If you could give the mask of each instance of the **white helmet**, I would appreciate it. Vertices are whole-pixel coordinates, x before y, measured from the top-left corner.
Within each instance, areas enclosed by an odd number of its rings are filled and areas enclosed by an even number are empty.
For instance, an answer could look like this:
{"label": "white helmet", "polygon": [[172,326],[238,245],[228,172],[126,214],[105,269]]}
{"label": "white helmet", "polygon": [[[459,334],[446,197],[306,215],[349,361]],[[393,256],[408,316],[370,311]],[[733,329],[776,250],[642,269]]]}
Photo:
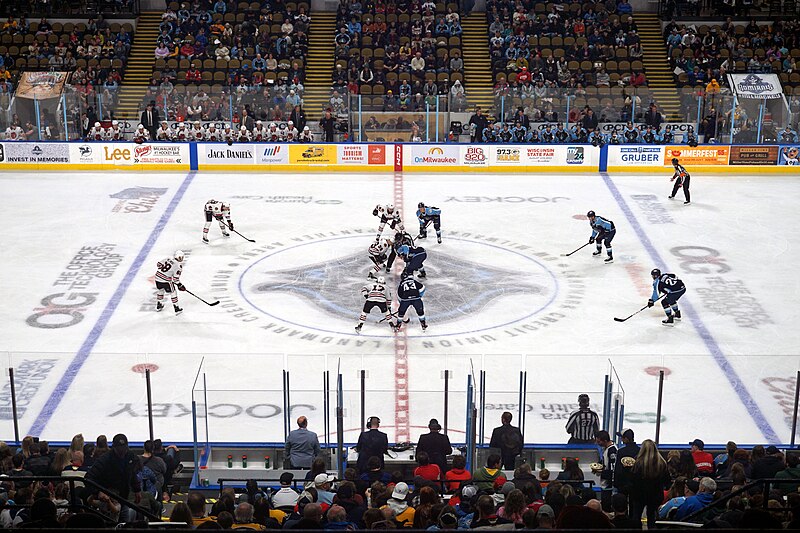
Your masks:
{"label": "white helmet", "polygon": [[246,126],[241,126],[240,131],[244,132],[248,130],[247,129]]}
{"label": "white helmet", "polygon": [[113,126],[117,126],[119,124],[117,120],[113,120],[112,123]]}
{"label": "white helmet", "polygon": [[387,212],[389,213],[393,213],[394,211],[394,205],[392,204],[388,204],[386,207]]}
{"label": "white helmet", "polygon": [[94,128],[95,126],[96,128],[101,126],[101,123],[99,122],[95,122],[94,124]]}
{"label": "white helmet", "polygon": [[176,250],[174,253],[174,259],[179,262],[183,262],[185,255],[183,251],[181,250]]}
{"label": "white helmet", "polygon": [[379,276],[376,281],[378,285],[385,285],[385,279],[383,276]]}
{"label": "white helmet", "polygon": [[145,128],[144,127],[142,124],[139,124],[137,127],[137,129],[141,130]]}

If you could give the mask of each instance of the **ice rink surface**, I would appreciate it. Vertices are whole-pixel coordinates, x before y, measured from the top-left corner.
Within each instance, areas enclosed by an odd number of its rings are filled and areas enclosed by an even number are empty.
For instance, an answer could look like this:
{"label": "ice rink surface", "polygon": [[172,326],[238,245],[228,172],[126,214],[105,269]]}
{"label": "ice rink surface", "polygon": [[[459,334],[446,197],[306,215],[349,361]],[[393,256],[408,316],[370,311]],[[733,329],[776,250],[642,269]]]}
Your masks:
{"label": "ice rink surface", "polygon": [[[15,370],[21,430],[55,441],[125,431],[133,442],[147,439],[144,368],[152,368],[156,434],[167,441],[192,441],[191,398],[208,405],[208,435],[201,419],[199,438],[220,442],[283,441],[283,370],[290,371],[292,418],[306,413],[312,429],[322,433],[323,372],[341,370],[344,382],[346,439],[354,442],[360,427],[358,370],[366,369],[368,414],[380,416],[392,440],[416,439],[432,416],[443,420],[443,370],[450,370],[449,430],[453,442],[464,441],[466,375],[486,370],[486,435],[506,409],[518,413],[520,371],[527,371],[526,442],[565,442],[564,423],[580,392],[589,392],[596,411],[601,409],[604,376],[613,363],[616,386],[625,393],[625,426],[635,429],[638,440],[654,436],[658,370],[666,372],[661,442],[682,444],[699,437],[708,443],[788,443],[795,374],[800,367],[796,270],[800,255],[796,223],[800,181],[793,177],[696,175],[692,183],[693,204],[669,199],[669,174],[644,176],[568,175],[373,175],[139,174],[121,173],[0,174],[0,192],[8,215],[2,236],[4,304],[0,309],[0,349]],[[414,212],[419,201],[442,208],[443,244],[436,244],[434,232],[416,243],[428,249],[425,306],[430,328],[423,334],[415,317],[397,338],[374,312],[359,337],[353,332],[363,300],[359,293],[370,264],[366,252],[377,227],[375,203],[397,203],[412,236],[419,232]],[[210,307],[181,292],[182,315],[176,317],[170,307],[156,314],[153,280],[157,261],[178,249],[187,253],[182,280],[189,290],[221,305]],[[689,289],[681,304],[684,320],[673,328],[664,327],[659,304],[622,324],[612,321],[642,308],[651,293],[651,268],[677,273]],[[590,209],[615,222],[614,263],[606,266],[589,245],[569,258],[561,256],[588,241],[590,229],[584,214]],[[209,246],[202,243],[203,205],[209,198],[230,201],[236,230],[258,242],[223,236],[214,222]],[[3,388],[0,438],[13,438],[8,383]]]}

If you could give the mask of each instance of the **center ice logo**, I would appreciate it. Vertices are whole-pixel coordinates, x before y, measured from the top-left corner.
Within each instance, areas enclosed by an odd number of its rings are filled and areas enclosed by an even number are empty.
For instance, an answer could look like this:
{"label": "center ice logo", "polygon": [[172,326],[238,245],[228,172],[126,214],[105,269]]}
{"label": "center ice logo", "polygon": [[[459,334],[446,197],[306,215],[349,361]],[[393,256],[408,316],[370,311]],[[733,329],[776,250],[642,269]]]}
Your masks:
{"label": "center ice logo", "polygon": [[[425,262],[429,277],[424,282],[428,288],[425,299],[426,314],[432,322],[442,324],[458,320],[480,312],[495,300],[517,295],[523,295],[530,299],[531,308],[538,307],[552,295],[552,287],[540,284],[530,278],[529,273],[479,263],[437,251],[434,261]],[[288,293],[296,296],[338,318],[351,315],[363,305],[363,299],[357,289],[368,282],[364,279],[365,263],[365,253],[355,253],[333,261],[319,262],[299,267],[261,273],[264,281],[256,284],[250,288],[253,294],[266,296],[272,293]],[[388,277],[391,293],[395,292],[392,281],[394,277]]]}

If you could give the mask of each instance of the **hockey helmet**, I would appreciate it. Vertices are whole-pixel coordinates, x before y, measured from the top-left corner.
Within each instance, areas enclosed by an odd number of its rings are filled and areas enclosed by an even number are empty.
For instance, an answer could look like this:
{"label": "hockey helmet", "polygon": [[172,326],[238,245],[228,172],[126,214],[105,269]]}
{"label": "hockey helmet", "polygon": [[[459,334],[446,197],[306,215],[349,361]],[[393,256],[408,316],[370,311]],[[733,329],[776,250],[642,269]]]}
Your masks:
{"label": "hockey helmet", "polygon": [[409,272],[404,270],[401,274],[401,280],[404,280],[409,278],[413,278],[413,276],[412,272]]}
{"label": "hockey helmet", "polygon": [[176,250],[174,253],[174,259],[179,262],[183,262],[185,255],[183,251],[181,250]]}
{"label": "hockey helmet", "polygon": [[418,208],[423,209],[421,208],[425,208],[425,206],[424,202],[419,202],[418,204]]}
{"label": "hockey helmet", "polygon": [[394,212],[394,205],[392,204],[387,204],[386,209],[387,213],[391,214],[392,213]]}
{"label": "hockey helmet", "polygon": [[385,285],[385,278],[382,276],[381,276],[377,278],[376,282],[380,285]]}
{"label": "hockey helmet", "polygon": [[587,218],[591,218],[596,217],[595,211],[591,210],[587,212]]}
{"label": "hockey helmet", "polygon": [[651,275],[653,279],[657,279],[661,277],[662,273],[661,270],[656,268],[656,269],[651,270]]}
{"label": "hockey helmet", "polygon": [[679,162],[678,158],[673,158],[672,160],[672,164],[674,165],[678,165],[679,163]]}
{"label": "hockey helmet", "polygon": [[99,122],[95,122],[94,125],[95,128],[97,128],[101,126],[101,123]]}

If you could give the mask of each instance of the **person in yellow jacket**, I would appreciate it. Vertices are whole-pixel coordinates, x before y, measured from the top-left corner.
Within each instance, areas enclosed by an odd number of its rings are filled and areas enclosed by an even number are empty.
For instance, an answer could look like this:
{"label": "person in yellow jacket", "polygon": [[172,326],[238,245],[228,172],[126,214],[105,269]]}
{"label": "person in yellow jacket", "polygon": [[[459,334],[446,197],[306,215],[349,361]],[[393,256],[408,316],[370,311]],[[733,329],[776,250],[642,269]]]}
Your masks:
{"label": "person in yellow jacket", "polygon": [[386,505],[382,509],[388,508],[393,512],[394,519],[399,527],[405,527],[409,528],[413,527],[415,513],[415,509],[409,505],[407,501],[409,489],[408,485],[404,482],[400,482],[395,485],[391,496],[388,500]]}

